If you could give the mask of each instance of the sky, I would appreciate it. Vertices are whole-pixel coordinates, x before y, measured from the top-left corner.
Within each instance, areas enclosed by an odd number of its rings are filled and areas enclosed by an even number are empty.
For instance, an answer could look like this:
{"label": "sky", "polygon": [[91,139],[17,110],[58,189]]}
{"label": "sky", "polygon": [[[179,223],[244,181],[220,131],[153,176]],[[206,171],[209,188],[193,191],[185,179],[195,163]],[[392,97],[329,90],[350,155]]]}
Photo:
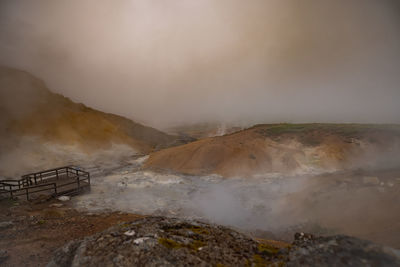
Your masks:
{"label": "sky", "polygon": [[0,64],[28,71],[44,80],[51,90],[103,111],[115,113],[161,129],[174,125],[209,121],[250,123],[296,122],[327,122],[400,123],[400,0],[220,0],[35,0],[0,0]]}

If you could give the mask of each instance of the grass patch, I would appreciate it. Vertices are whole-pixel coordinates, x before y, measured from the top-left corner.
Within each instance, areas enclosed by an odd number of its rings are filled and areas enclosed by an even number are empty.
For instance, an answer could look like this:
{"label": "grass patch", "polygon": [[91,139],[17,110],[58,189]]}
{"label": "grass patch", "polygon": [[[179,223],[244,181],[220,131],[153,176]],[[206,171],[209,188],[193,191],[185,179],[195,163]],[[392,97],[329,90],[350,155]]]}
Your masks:
{"label": "grass patch", "polygon": [[202,241],[196,240],[191,243],[187,245],[183,244],[171,239],[163,238],[159,238],[158,240],[159,244],[160,244],[169,249],[174,249],[187,248],[196,251],[200,248],[205,246],[206,244],[206,243]]}
{"label": "grass patch", "polygon": [[191,231],[197,234],[202,235],[208,235],[211,233],[208,230],[200,227],[196,227],[195,226],[188,228],[184,228]]}
{"label": "grass patch", "polygon": [[263,259],[260,255],[256,254],[254,255],[253,256],[253,262],[256,267],[263,267],[267,266],[267,264],[264,258]]}
{"label": "grass patch", "polygon": [[258,245],[258,251],[262,253],[264,253],[270,255],[274,255],[278,253],[279,252],[279,248],[277,248],[273,246],[266,244],[261,243],[261,244]]}
{"label": "grass patch", "polygon": [[396,135],[400,135],[400,125],[394,124],[329,124],[319,123],[297,124],[281,123],[283,124],[269,124],[257,125],[253,127],[260,134],[266,137],[276,138],[285,134],[291,134],[296,135],[303,144],[311,146],[315,146],[320,144],[322,140],[322,135],[329,134],[341,136],[347,139],[354,138],[358,138],[368,133],[375,132],[388,133]]}
{"label": "grass patch", "polygon": [[334,133],[346,135],[355,135],[363,132],[370,131],[388,131],[400,133],[400,125],[396,124],[353,124],[349,123],[337,124],[317,123],[295,124],[285,123],[280,124],[263,124],[254,126],[254,128],[259,128],[259,130],[263,130],[263,133],[269,135],[278,135],[288,133],[302,133],[310,131],[321,130]]}
{"label": "grass patch", "polygon": [[158,241],[160,244],[167,248],[172,249],[176,249],[183,248],[186,247],[182,244],[175,241],[171,239],[163,238],[159,238]]}

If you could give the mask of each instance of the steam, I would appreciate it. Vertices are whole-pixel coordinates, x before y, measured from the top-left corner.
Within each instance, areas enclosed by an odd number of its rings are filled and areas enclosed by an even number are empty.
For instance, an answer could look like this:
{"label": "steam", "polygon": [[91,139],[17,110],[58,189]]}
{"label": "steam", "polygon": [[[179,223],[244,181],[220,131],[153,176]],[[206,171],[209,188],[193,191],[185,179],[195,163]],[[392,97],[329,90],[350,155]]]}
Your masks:
{"label": "steam", "polygon": [[317,234],[347,234],[399,248],[398,239],[392,237],[397,230],[395,225],[399,218],[397,203],[399,199],[398,191],[400,184],[399,171],[371,171],[345,172],[317,175],[292,176],[272,175],[261,175],[254,179],[238,178],[225,179],[215,175],[207,176],[189,176],[170,174],[163,174],[140,170],[142,158],[132,164],[115,170],[107,175],[100,175],[93,180],[91,193],[74,198],[74,203],[78,209],[92,212],[117,211],[132,212],[138,214],[194,218],[229,226],[245,231],[254,233],[258,237],[281,239],[290,239],[295,231],[305,231]]}
{"label": "steam", "polygon": [[50,89],[103,111],[115,113],[160,128],[178,124],[215,120],[223,122],[239,121],[250,124],[258,122],[367,122],[400,123],[400,89],[400,57],[399,6],[397,0],[307,0],[303,1],[257,0],[251,2],[236,0],[173,1],[143,0],[96,1],[2,0],[0,7],[0,64],[26,70],[45,80]]}
{"label": "steam", "polygon": [[0,153],[0,180],[4,177],[8,179],[18,179],[21,175],[42,170],[51,169],[58,166],[74,165],[79,166],[83,166],[90,171],[95,170],[101,166],[103,172],[107,170],[116,168],[123,164],[131,164],[130,160],[135,157],[136,152],[129,146],[121,144],[115,144],[105,149],[99,149],[95,152],[87,153],[83,152],[81,148],[77,145],[71,145],[59,144],[52,142],[43,142],[40,138],[31,136],[23,136],[14,141],[10,144],[1,144],[4,146],[9,145],[12,149],[6,149],[7,153]]}

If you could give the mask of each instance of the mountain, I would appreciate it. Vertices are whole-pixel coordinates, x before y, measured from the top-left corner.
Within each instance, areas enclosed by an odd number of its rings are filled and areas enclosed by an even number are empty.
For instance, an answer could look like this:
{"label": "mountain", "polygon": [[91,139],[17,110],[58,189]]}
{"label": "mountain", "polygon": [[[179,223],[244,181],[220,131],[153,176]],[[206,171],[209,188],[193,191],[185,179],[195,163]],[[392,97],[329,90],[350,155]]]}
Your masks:
{"label": "mountain", "polygon": [[298,174],[316,172],[321,172],[360,168],[387,168],[400,166],[400,125],[346,124],[267,124],[260,125],[228,135],[203,139],[192,143],[159,151],[151,154],[145,165],[146,168],[155,170],[179,172],[193,175],[218,174],[226,177],[239,176],[250,176],[269,173]]}
{"label": "mountain", "polygon": [[[113,151],[117,148],[127,154],[147,154],[152,151],[182,143],[177,136],[169,135],[155,129],[141,125],[121,116],[102,112],[72,101],[62,95],[53,93],[48,89],[43,81],[24,71],[4,67],[0,67],[0,160],[0,175],[7,175],[7,170],[20,168],[19,174],[24,170],[41,168],[38,161],[45,163],[46,167],[51,167],[55,164],[63,164],[69,162],[71,158],[78,156],[82,158],[92,157],[94,153],[101,151]],[[64,155],[59,154],[64,150]],[[60,160],[54,162],[55,158]]]}

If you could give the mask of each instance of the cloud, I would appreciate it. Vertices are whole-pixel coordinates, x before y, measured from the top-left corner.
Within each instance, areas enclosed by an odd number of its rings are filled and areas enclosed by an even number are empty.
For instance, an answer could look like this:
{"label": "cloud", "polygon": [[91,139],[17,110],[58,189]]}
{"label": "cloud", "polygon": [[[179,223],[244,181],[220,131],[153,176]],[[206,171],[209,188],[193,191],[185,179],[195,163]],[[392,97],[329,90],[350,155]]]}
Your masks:
{"label": "cloud", "polygon": [[53,1],[1,0],[0,8],[0,64],[25,69],[44,79],[50,88],[75,100],[105,111],[116,113],[161,128],[172,124],[215,120],[219,121],[272,122],[282,121],[293,122],[400,122],[400,89],[400,33],[399,6],[396,1],[351,0],[307,0],[303,1],[259,0],[248,2],[236,0],[173,1],[149,0]]}

